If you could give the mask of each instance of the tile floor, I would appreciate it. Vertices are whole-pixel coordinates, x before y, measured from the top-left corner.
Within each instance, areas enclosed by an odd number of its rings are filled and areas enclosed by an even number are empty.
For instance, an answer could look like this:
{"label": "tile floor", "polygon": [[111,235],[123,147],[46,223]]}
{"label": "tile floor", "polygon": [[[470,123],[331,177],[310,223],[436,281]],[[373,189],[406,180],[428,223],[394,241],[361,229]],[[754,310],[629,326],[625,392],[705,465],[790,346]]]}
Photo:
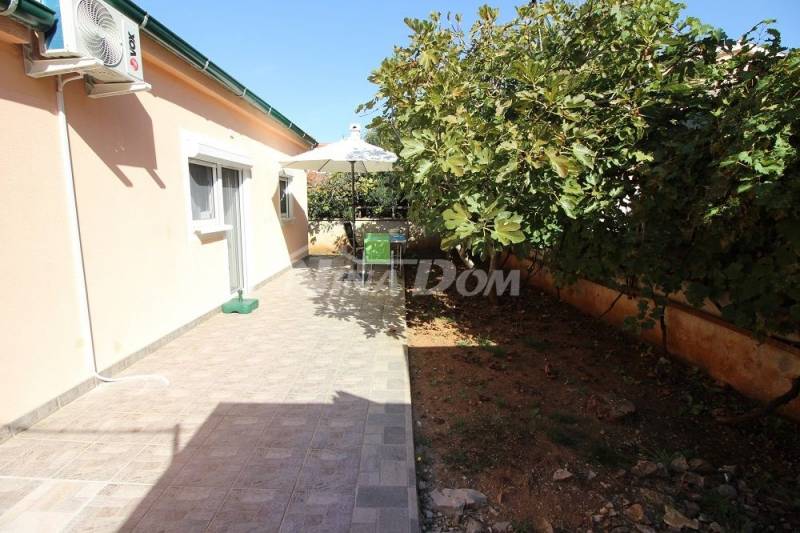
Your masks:
{"label": "tile floor", "polygon": [[408,370],[404,345],[404,302],[400,287],[364,287],[341,281],[343,267],[314,257],[274,279],[257,292],[261,306],[253,315],[217,315],[130,367],[123,375],[160,374],[170,381],[168,387],[156,380],[134,380],[100,386],[0,446],[0,531],[155,531],[406,532],[418,530]]}

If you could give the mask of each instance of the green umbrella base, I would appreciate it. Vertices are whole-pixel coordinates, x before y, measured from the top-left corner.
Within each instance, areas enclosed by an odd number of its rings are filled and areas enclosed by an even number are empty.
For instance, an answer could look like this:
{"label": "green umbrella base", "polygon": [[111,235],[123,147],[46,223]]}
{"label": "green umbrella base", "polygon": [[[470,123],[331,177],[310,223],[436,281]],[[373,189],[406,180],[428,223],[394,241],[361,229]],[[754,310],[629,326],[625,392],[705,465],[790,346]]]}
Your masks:
{"label": "green umbrella base", "polygon": [[259,306],[259,299],[243,299],[235,297],[222,305],[222,312],[228,314],[232,313],[249,314]]}

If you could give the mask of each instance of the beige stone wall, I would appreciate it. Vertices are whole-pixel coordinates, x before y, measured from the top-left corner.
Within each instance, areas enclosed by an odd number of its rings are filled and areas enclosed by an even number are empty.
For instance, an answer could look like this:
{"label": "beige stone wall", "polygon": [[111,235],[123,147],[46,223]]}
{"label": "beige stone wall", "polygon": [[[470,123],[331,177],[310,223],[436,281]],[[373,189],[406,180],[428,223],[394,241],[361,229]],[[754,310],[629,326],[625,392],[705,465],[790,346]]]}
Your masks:
{"label": "beige stone wall", "polygon": [[[297,137],[145,37],[143,41],[145,77],[154,86],[151,92],[97,100],[87,98],[82,82],[68,84],[65,94],[92,321],[98,366],[105,369],[221,304],[229,295],[226,233],[200,237],[193,233],[188,194],[187,138],[203,140],[249,158],[253,166],[245,171],[246,267],[251,287],[307,254],[306,184],[304,172],[293,171],[294,220],[280,221],[278,209],[279,160],[308,149]],[[4,32],[0,26],[0,119],[6,134],[0,146],[0,181],[6,206],[0,215],[4,300],[0,341],[0,366],[4,371],[0,393],[0,425],[8,423],[91,377],[91,361],[81,308],[80,271],[69,224],[72,216],[59,148],[56,109],[56,80],[35,80],[25,76],[18,33]]]}
{"label": "beige stone wall", "polygon": [[[309,222],[309,233],[308,238],[310,255],[329,255],[338,254],[346,248],[347,242],[343,220],[322,220]],[[424,235],[422,230],[406,220],[382,219],[359,219],[356,223],[357,236],[360,240],[365,232],[386,233],[397,228],[408,236],[410,249],[438,250],[439,244],[438,239]]]}
{"label": "beige stone wall", "polygon": [[[766,402],[781,395],[789,389],[792,379],[800,375],[800,351],[786,343],[771,339],[760,341],[748,333],[702,310],[698,310],[676,301],[667,307],[665,318],[667,327],[667,346],[671,354],[703,369],[715,378],[730,385],[743,394],[758,401]],[[600,316],[608,310],[618,295],[616,291],[589,281],[581,280],[573,285],[561,288],[558,293],[561,299],[592,316]],[[620,327],[626,318],[638,314],[636,299],[623,297],[603,317],[604,321]],[[554,279],[546,272],[537,270],[530,283],[552,293],[556,293]],[[662,341],[661,327],[657,326],[642,333],[642,337],[647,341],[660,346]],[[796,399],[783,409],[783,413],[800,421],[800,399]],[[517,261],[512,255],[508,268],[526,268],[529,263]]]}

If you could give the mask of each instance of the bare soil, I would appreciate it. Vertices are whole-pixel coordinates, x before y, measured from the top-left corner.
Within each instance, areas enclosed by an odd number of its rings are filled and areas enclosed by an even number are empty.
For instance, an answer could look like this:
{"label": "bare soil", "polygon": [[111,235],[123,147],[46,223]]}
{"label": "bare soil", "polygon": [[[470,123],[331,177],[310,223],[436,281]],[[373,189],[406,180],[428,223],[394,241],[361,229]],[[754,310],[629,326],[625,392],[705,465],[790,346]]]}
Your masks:
{"label": "bare soil", "polygon": [[[739,428],[716,423],[714,415],[744,413],[755,406],[731,389],[706,377],[704,373],[538,290],[526,287],[520,297],[505,296],[495,306],[482,297],[461,297],[453,291],[422,297],[409,288],[415,274],[410,268],[406,298],[418,469],[424,530],[466,529],[470,514],[447,518],[430,509],[429,492],[438,488],[474,488],[488,496],[490,505],[472,514],[487,530],[502,522],[512,522],[514,531],[651,531],[673,530],[664,521],[676,524],[672,509],[688,521],[684,532],[696,527],[702,531],[800,531],[800,427],[775,415]],[[552,480],[557,469],[565,469],[573,476],[563,481]],[[684,470],[681,457],[693,466]]]}

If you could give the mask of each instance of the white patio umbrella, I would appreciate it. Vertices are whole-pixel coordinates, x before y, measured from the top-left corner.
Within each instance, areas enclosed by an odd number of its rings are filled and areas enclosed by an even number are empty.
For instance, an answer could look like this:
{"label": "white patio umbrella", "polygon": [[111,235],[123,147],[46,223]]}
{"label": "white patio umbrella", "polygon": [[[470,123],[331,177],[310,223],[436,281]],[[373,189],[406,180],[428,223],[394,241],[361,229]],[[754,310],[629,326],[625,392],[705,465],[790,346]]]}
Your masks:
{"label": "white patio umbrella", "polygon": [[356,173],[386,172],[393,170],[393,165],[397,160],[397,155],[381,148],[363,141],[360,134],[360,125],[354,124],[350,126],[350,135],[346,138],[308,151],[281,162],[282,167],[289,169],[312,170],[323,172],[351,172],[351,185],[352,207],[351,215],[354,235],[355,233],[355,211],[356,207],[355,186]]}

